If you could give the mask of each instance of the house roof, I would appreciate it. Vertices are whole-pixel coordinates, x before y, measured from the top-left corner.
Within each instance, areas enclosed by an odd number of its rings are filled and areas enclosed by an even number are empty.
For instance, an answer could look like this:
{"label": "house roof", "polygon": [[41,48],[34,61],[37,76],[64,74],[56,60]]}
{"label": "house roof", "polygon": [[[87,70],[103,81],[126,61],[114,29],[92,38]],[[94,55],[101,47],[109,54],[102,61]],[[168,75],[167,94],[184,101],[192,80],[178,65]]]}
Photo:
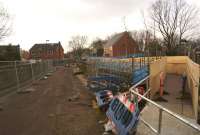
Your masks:
{"label": "house roof", "polygon": [[30,51],[35,50],[42,51],[53,50],[57,48],[62,48],[63,49],[61,44],[60,43],[60,42],[56,43],[44,43],[34,44],[30,50]]}
{"label": "house roof", "polygon": [[121,39],[121,36],[122,38],[124,34],[130,34],[126,31],[121,33],[116,34],[110,39],[105,43],[107,44],[103,44],[105,45],[103,46],[107,48],[112,46]]}

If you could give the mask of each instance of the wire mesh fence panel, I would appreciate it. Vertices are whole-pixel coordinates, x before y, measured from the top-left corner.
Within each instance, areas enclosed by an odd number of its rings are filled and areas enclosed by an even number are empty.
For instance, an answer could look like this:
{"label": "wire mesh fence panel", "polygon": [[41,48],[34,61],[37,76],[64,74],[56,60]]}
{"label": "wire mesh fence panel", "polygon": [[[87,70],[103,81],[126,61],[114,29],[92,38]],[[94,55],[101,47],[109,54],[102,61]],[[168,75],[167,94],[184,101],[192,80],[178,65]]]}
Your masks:
{"label": "wire mesh fence panel", "polygon": [[49,61],[51,60],[47,61],[47,68],[48,72],[53,72],[54,70],[53,61]]}
{"label": "wire mesh fence panel", "polygon": [[42,71],[41,62],[35,62],[37,63],[32,63],[32,67],[34,79],[39,79],[42,75]]}
{"label": "wire mesh fence panel", "polygon": [[17,86],[16,72],[15,68],[11,67],[9,68],[1,68],[0,71],[0,91],[1,93],[6,90]]}
{"label": "wire mesh fence panel", "polygon": [[18,65],[16,66],[17,70],[18,80],[19,78],[19,83],[20,85],[19,86],[21,87],[27,84],[28,82],[29,84],[31,80],[32,82],[32,76],[33,78],[32,74],[31,65],[30,63],[28,64],[24,64]]}
{"label": "wire mesh fence panel", "polygon": [[[134,70],[138,69],[147,65],[147,63],[143,62],[143,64],[141,64],[141,61],[131,62],[133,61],[128,59],[127,59],[107,58],[88,58],[88,65],[89,65],[91,69],[96,69],[96,74],[110,74],[122,76],[128,77],[126,76],[132,74],[133,70]],[[95,70],[91,70],[91,72],[93,71]],[[133,60],[134,61],[134,58]]]}
{"label": "wire mesh fence panel", "polygon": [[0,66],[1,68],[6,67],[14,66],[15,65],[15,61],[0,61]]}
{"label": "wire mesh fence panel", "polygon": [[46,66],[48,66],[47,61],[44,61],[43,64],[43,73],[46,74],[47,74],[48,71],[47,70],[48,67]]}
{"label": "wire mesh fence panel", "polygon": [[29,84],[31,84],[32,81],[40,79],[42,77],[48,73],[54,71],[55,68],[53,64],[53,60],[47,60],[45,61],[27,61],[23,62],[19,61],[8,61],[4,62],[0,61],[0,95],[5,92],[3,91],[14,90],[18,90]]}

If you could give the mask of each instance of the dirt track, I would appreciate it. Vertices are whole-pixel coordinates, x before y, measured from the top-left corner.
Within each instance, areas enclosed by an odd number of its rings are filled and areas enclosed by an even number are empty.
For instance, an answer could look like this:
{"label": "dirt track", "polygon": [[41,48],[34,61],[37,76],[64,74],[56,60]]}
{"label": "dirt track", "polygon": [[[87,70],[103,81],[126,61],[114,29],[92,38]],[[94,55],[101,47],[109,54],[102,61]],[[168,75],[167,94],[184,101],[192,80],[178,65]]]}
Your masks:
{"label": "dirt track", "polygon": [[[41,80],[37,82],[31,87],[35,89],[33,92],[24,94],[13,94],[5,98],[1,101],[3,105],[3,111],[0,111],[0,135],[101,135],[103,132],[103,126],[97,123],[98,121],[104,119],[104,115],[96,110],[92,108],[92,101],[93,97],[80,82],[77,78],[72,75],[72,69],[65,69],[60,67],[55,73],[46,80]],[[74,95],[80,95],[79,98],[74,101],[69,101],[67,100]]]}

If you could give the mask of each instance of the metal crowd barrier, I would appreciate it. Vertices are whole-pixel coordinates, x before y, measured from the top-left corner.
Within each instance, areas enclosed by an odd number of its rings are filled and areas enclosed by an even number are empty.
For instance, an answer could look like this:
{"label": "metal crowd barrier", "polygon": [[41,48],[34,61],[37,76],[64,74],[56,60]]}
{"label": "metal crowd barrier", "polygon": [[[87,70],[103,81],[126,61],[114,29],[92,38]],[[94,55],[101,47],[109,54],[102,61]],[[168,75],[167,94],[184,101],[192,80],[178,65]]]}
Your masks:
{"label": "metal crowd barrier", "polygon": [[53,61],[52,60],[48,60],[46,61],[33,61],[35,62],[29,61],[24,62],[18,61],[10,61],[3,62],[5,61],[0,61],[0,96],[17,89],[18,91],[22,88],[26,86],[35,80],[37,80],[41,78],[45,75],[50,72],[53,72],[55,69],[53,65]]}
{"label": "metal crowd barrier", "polygon": [[170,115],[184,124],[192,128],[198,132],[200,133],[200,128],[194,124],[185,119],[173,112],[167,109],[160,105],[145,97],[145,95],[142,95],[135,91],[135,87],[134,86],[130,88],[130,91],[131,93],[140,97],[148,103],[152,104],[154,106],[159,109],[158,128],[156,129],[150,124],[146,121],[140,117],[140,120],[151,130],[155,133],[159,135],[161,134],[162,126],[162,122],[163,112],[164,112]]}

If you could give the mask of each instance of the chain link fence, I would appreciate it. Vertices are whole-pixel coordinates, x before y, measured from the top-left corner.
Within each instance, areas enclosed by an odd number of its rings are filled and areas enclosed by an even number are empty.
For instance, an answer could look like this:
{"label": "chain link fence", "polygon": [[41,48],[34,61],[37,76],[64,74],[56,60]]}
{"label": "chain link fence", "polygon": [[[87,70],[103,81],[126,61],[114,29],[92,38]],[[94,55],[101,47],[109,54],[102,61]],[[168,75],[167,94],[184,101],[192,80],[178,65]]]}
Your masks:
{"label": "chain link fence", "polygon": [[52,60],[47,60],[45,61],[29,61],[25,62],[17,61],[0,61],[0,96],[5,94],[11,91],[15,90],[19,90],[26,86],[35,80],[37,80],[43,77],[47,74],[54,71],[55,69],[54,65]]}

